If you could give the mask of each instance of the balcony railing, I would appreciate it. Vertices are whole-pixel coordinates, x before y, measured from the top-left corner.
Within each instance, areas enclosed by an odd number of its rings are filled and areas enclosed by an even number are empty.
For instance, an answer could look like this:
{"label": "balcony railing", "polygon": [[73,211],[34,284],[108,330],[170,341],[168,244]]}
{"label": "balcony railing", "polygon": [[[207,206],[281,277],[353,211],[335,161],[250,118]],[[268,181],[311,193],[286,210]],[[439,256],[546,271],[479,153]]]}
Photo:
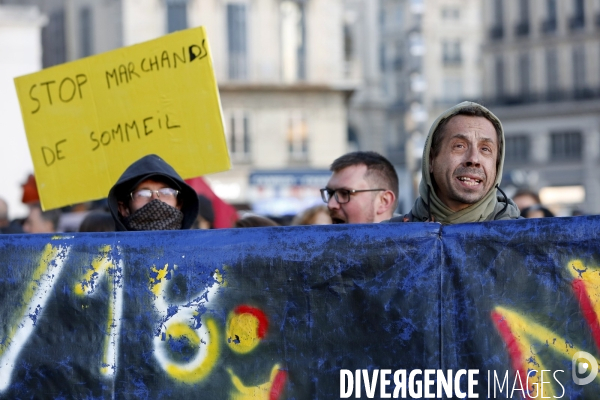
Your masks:
{"label": "balcony railing", "polygon": [[462,59],[461,55],[455,56],[444,55],[442,60],[444,65],[447,66],[458,66],[462,65]]}
{"label": "balcony railing", "polygon": [[491,40],[497,40],[502,39],[502,38],[504,35],[504,31],[502,26],[495,26],[491,28],[489,32],[489,36]]}
{"label": "balcony railing", "polygon": [[557,31],[557,20],[555,19],[549,19],[542,22],[542,29],[541,27],[542,32],[546,34],[553,33]]}
{"label": "balcony railing", "polygon": [[573,91],[573,95],[574,99],[579,100],[593,99],[596,97],[600,97],[598,91],[588,87],[583,87],[581,88],[577,88]]}
{"label": "balcony railing", "polygon": [[551,90],[541,93],[533,93],[511,94],[500,95],[492,98],[484,99],[485,104],[500,106],[514,106],[538,103],[564,102],[573,101],[600,100],[600,87],[583,87],[570,90]]}
{"label": "balcony railing", "polygon": [[584,29],[585,25],[585,19],[583,15],[576,15],[578,16],[574,16],[569,19],[569,26],[571,31],[575,31]]}
{"label": "balcony railing", "polygon": [[405,65],[404,60],[402,57],[398,56],[393,61],[392,65],[394,70],[397,71],[401,71]]}
{"label": "balcony railing", "polygon": [[519,22],[515,27],[515,36],[520,37],[529,35],[530,30],[529,23],[527,22]]}

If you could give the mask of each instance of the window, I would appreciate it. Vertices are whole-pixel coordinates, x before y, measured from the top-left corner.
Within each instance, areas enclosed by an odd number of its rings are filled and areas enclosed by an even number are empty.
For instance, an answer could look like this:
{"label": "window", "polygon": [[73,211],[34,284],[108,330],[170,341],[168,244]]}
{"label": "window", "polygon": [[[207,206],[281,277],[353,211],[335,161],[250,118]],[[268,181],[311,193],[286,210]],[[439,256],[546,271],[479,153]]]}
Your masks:
{"label": "window", "polygon": [[379,46],[379,63],[380,71],[384,73],[386,72],[387,58],[387,49],[385,44],[382,42]]}
{"label": "window", "polygon": [[490,39],[501,39],[503,36],[503,25],[504,21],[503,12],[503,0],[494,0],[493,8],[494,12],[493,17],[494,15],[494,21],[492,27],[490,31]]}
{"label": "window", "polygon": [[456,7],[446,7],[442,8],[442,19],[447,20],[458,20],[460,17],[460,9]]}
{"label": "window", "polygon": [[251,153],[250,144],[250,127],[248,113],[241,111],[235,111],[230,113],[229,118],[229,133],[228,141],[230,153],[233,159],[239,161],[249,161]]}
{"label": "window", "polygon": [[494,0],[495,21],[497,26],[498,24],[500,27],[503,23],[503,0]]}
{"label": "window", "polygon": [[542,27],[543,32],[548,33],[555,32],[557,28],[557,7],[556,0],[546,0],[547,19],[543,22]]}
{"label": "window", "polygon": [[584,47],[575,47],[573,50],[573,84],[576,95],[586,89],[586,82],[585,55],[585,51]]}
{"label": "window", "polygon": [[515,32],[516,36],[525,36],[529,34],[529,0],[520,0],[519,7],[519,17],[520,19],[516,26]]}
{"label": "window", "polygon": [[519,7],[520,14],[520,18],[522,22],[528,22],[529,20],[529,0],[520,0]]}
{"label": "window", "polygon": [[585,17],[584,0],[573,0],[573,14],[570,19],[569,23],[571,30],[582,30],[585,26]]}
{"label": "window", "polygon": [[344,38],[344,58],[346,62],[353,60],[354,56],[354,40],[353,33],[349,24],[344,24],[343,30]]}
{"label": "window", "polygon": [[242,80],[247,79],[247,44],[246,40],[247,30],[246,20],[247,16],[245,4],[237,3],[227,4],[227,33],[228,55],[228,77],[232,80]]}
{"label": "window", "polygon": [[553,49],[547,49],[545,55],[547,92],[548,92],[549,99],[553,99],[558,98],[560,89],[559,78],[558,66],[557,51]]}
{"label": "window", "polygon": [[287,82],[293,82],[306,79],[306,37],[305,14],[304,3],[290,0],[285,0],[280,3],[281,21],[282,66],[282,70],[283,80]]}
{"label": "window", "polygon": [[394,71],[402,71],[404,65],[404,61],[402,56],[404,51],[404,42],[400,40],[397,40],[394,46],[394,52],[395,56],[393,60],[393,67]]}
{"label": "window", "polygon": [[574,16],[583,19],[585,15],[584,2],[584,0],[575,0],[573,1],[574,7]]}
{"label": "window", "polygon": [[395,85],[396,93],[396,100],[399,101],[406,101],[406,98],[410,95],[409,90],[408,83],[406,79],[396,79]]}
{"label": "window", "polygon": [[525,162],[529,160],[530,148],[530,137],[524,134],[522,135],[514,135],[506,136],[505,151],[505,162]]}
{"label": "window", "polygon": [[446,65],[457,65],[461,64],[462,60],[461,49],[461,44],[460,40],[453,40],[449,41],[442,41],[442,53],[443,63]]}
{"label": "window", "polygon": [[521,96],[526,99],[531,93],[530,87],[530,61],[529,54],[525,53],[520,55],[519,60],[519,80]]}
{"label": "window", "polygon": [[582,136],[581,132],[562,132],[558,133],[551,133],[551,157],[556,160],[580,160],[582,156]]}
{"label": "window", "polygon": [[167,32],[170,33],[180,30],[188,29],[187,14],[187,0],[167,0],[166,4],[167,6]]}
{"label": "window", "polygon": [[505,92],[504,83],[504,64],[503,60],[501,56],[497,56],[495,62],[495,87],[496,97],[500,98],[504,97]]}
{"label": "window", "polygon": [[80,57],[85,57],[89,56],[93,54],[93,45],[92,34],[93,30],[92,9],[88,6],[80,8],[80,13],[79,23],[80,31]]}
{"label": "window", "polygon": [[306,119],[303,113],[298,111],[292,111],[289,116],[286,136],[288,147],[288,153],[290,161],[306,161],[308,158],[308,132]]}
{"label": "window", "polygon": [[348,78],[348,77],[352,76],[354,59],[355,59],[354,38],[352,27],[346,23],[343,28],[344,46],[344,77]]}
{"label": "window", "polygon": [[92,11],[91,7],[81,7],[79,10],[79,57],[85,57],[93,55],[92,44],[92,30],[93,26],[92,17]]}
{"label": "window", "polygon": [[42,50],[43,48],[42,61],[43,67],[45,68],[66,62],[66,46],[65,23],[65,13],[64,8],[50,13],[48,23],[42,30]]}

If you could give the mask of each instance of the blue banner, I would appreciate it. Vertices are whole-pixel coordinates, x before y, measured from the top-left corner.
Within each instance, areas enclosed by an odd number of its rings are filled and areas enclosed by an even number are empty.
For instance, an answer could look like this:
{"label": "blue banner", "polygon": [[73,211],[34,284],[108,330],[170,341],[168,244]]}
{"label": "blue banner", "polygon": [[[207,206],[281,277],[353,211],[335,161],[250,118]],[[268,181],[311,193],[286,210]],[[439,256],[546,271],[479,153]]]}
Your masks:
{"label": "blue banner", "polygon": [[600,216],[507,221],[449,226],[422,223],[288,227],[200,231],[136,232],[59,235],[0,235],[0,398],[73,399],[110,398],[168,399],[491,398],[548,398],[595,399],[599,394],[598,359],[600,344]]}

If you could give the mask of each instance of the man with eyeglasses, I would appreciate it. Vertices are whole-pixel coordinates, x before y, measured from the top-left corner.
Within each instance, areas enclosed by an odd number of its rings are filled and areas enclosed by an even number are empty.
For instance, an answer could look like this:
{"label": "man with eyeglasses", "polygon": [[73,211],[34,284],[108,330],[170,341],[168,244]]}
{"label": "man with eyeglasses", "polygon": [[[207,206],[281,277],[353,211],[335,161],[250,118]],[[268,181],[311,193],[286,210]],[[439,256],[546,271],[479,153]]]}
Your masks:
{"label": "man with eyeglasses", "polygon": [[330,169],[333,173],[326,187],[321,190],[322,199],[327,204],[333,224],[348,223],[376,223],[391,219],[397,206],[398,192],[398,177],[392,164],[384,157],[376,152],[368,151],[359,151],[346,154],[340,157],[333,162]]}
{"label": "man with eyeglasses", "polygon": [[108,196],[109,207],[118,231],[164,230],[185,229],[191,228],[198,215],[198,197],[193,188],[186,184],[176,171],[158,155],[147,155],[130,165],[111,189]]}

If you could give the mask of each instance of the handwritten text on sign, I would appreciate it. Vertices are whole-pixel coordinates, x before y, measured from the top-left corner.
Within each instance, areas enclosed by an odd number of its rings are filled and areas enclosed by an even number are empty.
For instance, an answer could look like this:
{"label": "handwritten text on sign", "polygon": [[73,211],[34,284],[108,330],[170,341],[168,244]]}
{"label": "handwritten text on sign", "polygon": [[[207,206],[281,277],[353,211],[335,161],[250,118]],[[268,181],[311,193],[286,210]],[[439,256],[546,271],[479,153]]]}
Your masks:
{"label": "handwritten text on sign", "polygon": [[217,87],[212,67],[209,45],[203,28],[196,28],[172,34],[149,42],[86,58],[15,79],[42,204],[46,209],[105,197],[111,187],[129,164],[146,154],[155,153],[166,159],[185,179],[228,169],[230,165],[223,128]]}

